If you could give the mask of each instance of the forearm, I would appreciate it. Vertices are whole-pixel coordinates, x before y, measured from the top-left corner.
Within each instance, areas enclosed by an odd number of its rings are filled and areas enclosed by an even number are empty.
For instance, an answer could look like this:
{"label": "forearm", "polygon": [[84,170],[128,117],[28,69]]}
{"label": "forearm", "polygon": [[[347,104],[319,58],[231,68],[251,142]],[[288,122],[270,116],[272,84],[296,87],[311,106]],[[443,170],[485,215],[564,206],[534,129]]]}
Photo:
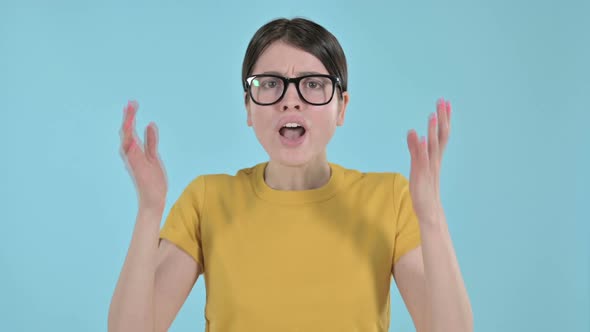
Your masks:
{"label": "forearm", "polygon": [[108,324],[109,331],[154,331],[154,284],[157,260],[159,229],[161,214],[140,209],[138,213],[137,218],[128,252],[113,296],[109,311]]}
{"label": "forearm", "polygon": [[426,283],[426,292],[428,297],[430,324],[432,331],[446,331],[461,332],[473,331],[473,318],[471,306],[451,240],[444,214],[441,213],[430,221],[421,223],[422,250]]}

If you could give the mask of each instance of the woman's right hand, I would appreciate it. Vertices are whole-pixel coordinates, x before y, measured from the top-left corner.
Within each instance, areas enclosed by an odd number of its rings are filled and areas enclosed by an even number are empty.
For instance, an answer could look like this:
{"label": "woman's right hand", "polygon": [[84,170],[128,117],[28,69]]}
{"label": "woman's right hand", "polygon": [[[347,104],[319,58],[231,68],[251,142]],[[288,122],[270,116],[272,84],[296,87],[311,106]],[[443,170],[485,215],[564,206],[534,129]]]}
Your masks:
{"label": "woman's right hand", "polygon": [[157,150],[158,142],[157,128],[155,123],[150,123],[145,131],[145,144],[142,144],[135,131],[135,117],[138,107],[136,102],[130,101],[124,109],[124,118],[121,131],[121,153],[134,182],[137,191],[139,203],[139,208],[145,210],[156,213],[163,213],[167,191],[167,181],[165,171]]}

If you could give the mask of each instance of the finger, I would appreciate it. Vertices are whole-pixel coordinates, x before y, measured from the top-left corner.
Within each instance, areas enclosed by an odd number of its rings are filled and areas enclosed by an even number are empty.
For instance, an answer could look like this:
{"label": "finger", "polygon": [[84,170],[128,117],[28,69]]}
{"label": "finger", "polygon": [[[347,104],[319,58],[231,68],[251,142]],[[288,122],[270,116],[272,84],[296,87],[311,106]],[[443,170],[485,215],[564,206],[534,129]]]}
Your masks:
{"label": "finger", "polygon": [[130,101],[123,108],[123,122],[121,125],[121,142],[125,144],[129,144],[128,141],[131,135],[131,130],[130,130],[133,125],[134,120],[136,111]]}
{"label": "finger", "polygon": [[411,162],[414,163],[418,160],[419,156],[419,141],[417,133],[413,130],[409,130],[407,136],[407,142],[411,157]]}
{"label": "finger", "polygon": [[451,107],[451,103],[449,102],[448,101],[446,105],[447,107],[447,124],[449,135],[450,137],[451,120],[451,112],[452,114]]}
{"label": "finger", "polygon": [[442,161],[442,157],[447,144],[448,138],[448,101],[445,101],[443,108],[438,108],[437,112],[439,121],[438,122],[438,128],[439,150],[439,161]]}
{"label": "finger", "polygon": [[125,152],[129,151],[132,144],[135,144],[137,148],[141,149],[139,146],[141,143],[137,134],[135,130],[135,119],[138,107],[137,102],[133,101],[129,101],[125,109],[125,116],[122,129],[123,138],[122,147]]}
{"label": "finger", "polygon": [[439,149],[439,145],[437,131],[437,120],[436,113],[431,113],[429,117],[428,126],[428,156],[430,163],[431,169],[436,169],[438,161]]}
{"label": "finger", "polygon": [[146,145],[146,153],[149,159],[152,160],[157,160],[158,135],[157,131],[157,127],[154,122],[150,123],[146,129],[145,137]]}
{"label": "finger", "polygon": [[421,169],[427,166],[428,162],[428,157],[426,141],[425,137],[423,135],[420,139],[417,134],[414,130],[410,130],[407,135],[408,147],[410,151],[411,157],[412,168]]}
{"label": "finger", "polygon": [[127,105],[124,108],[124,117],[121,130],[124,133],[128,132],[133,126],[135,124],[133,123],[137,112],[138,106],[137,102],[133,101],[129,101]]}
{"label": "finger", "polygon": [[418,151],[419,158],[419,162],[420,162],[422,167],[428,167],[429,163],[429,159],[427,138],[423,135],[420,139],[418,146],[419,146]]}
{"label": "finger", "polygon": [[124,107],[123,111],[124,115],[122,124],[121,129],[121,141],[123,150],[126,152],[129,148],[131,141],[132,136],[131,129],[132,128],[136,110],[131,103],[132,102],[127,102],[129,103]]}
{"label": "finger", "polygon": [[126,162],[132,174],[136,174],[136,171],[141,168],[145,161],[145,155],[140,145],[134,139],[130,144],[130,145],[125,155],[126,157]]}

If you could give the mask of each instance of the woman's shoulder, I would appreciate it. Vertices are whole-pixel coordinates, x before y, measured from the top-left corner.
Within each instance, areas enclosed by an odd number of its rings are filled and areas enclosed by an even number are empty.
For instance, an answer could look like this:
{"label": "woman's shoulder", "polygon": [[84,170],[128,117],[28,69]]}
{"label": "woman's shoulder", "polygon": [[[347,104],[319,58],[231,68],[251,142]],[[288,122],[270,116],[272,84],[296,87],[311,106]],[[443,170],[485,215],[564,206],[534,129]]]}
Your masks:
{"label": "woman's shoulder", "polygon": [[342,173],[343,183],[349,188],[353,187],[364,188],[367,190],[381,190],[392,191],[395,193],[402,191],[409,187],[409,180],[403,173],[401,170],[380,170],[376,169],[370,170],[365,170],[361,168],[346,167],[336,163],[330,163],[334,169]]}
{"label": "woman's shoulder", "polygon": [[249,180],[255,176],[257,170],[258,170],[266,164],[262,162],[254,165],[244,167],[232,172],[231,171],[221,172],[207,172],[197,175],[190,181],[189,186],[204,186],[217,185],[215,186],[234,184],[246,182],[251,181]]}
{"label": "woman's shoulder", "polygon": [[361,179],[378,181],[393,180],[399,179],[402,181],[407,180],[406,176],[402,172],[401,170],[380,170],[376,169],[372,170],[368,170],[357,168],[346,167],[340,164],[331,162],[330,164],[333,168],[341,170],[347,177],[357,178]]}

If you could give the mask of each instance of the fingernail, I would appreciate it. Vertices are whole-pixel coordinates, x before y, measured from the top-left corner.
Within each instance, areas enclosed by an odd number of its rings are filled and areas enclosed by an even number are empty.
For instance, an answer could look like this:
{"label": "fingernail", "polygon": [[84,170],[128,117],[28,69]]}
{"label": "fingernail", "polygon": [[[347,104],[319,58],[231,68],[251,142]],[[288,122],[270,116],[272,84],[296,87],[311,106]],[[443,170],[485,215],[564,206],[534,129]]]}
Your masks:
{"label": "fingernail", "polygon": [[437,120],[436,113],[431,113],[430,118],[430,123],[433,124],[431,123],[436,123],[436,118]]}

